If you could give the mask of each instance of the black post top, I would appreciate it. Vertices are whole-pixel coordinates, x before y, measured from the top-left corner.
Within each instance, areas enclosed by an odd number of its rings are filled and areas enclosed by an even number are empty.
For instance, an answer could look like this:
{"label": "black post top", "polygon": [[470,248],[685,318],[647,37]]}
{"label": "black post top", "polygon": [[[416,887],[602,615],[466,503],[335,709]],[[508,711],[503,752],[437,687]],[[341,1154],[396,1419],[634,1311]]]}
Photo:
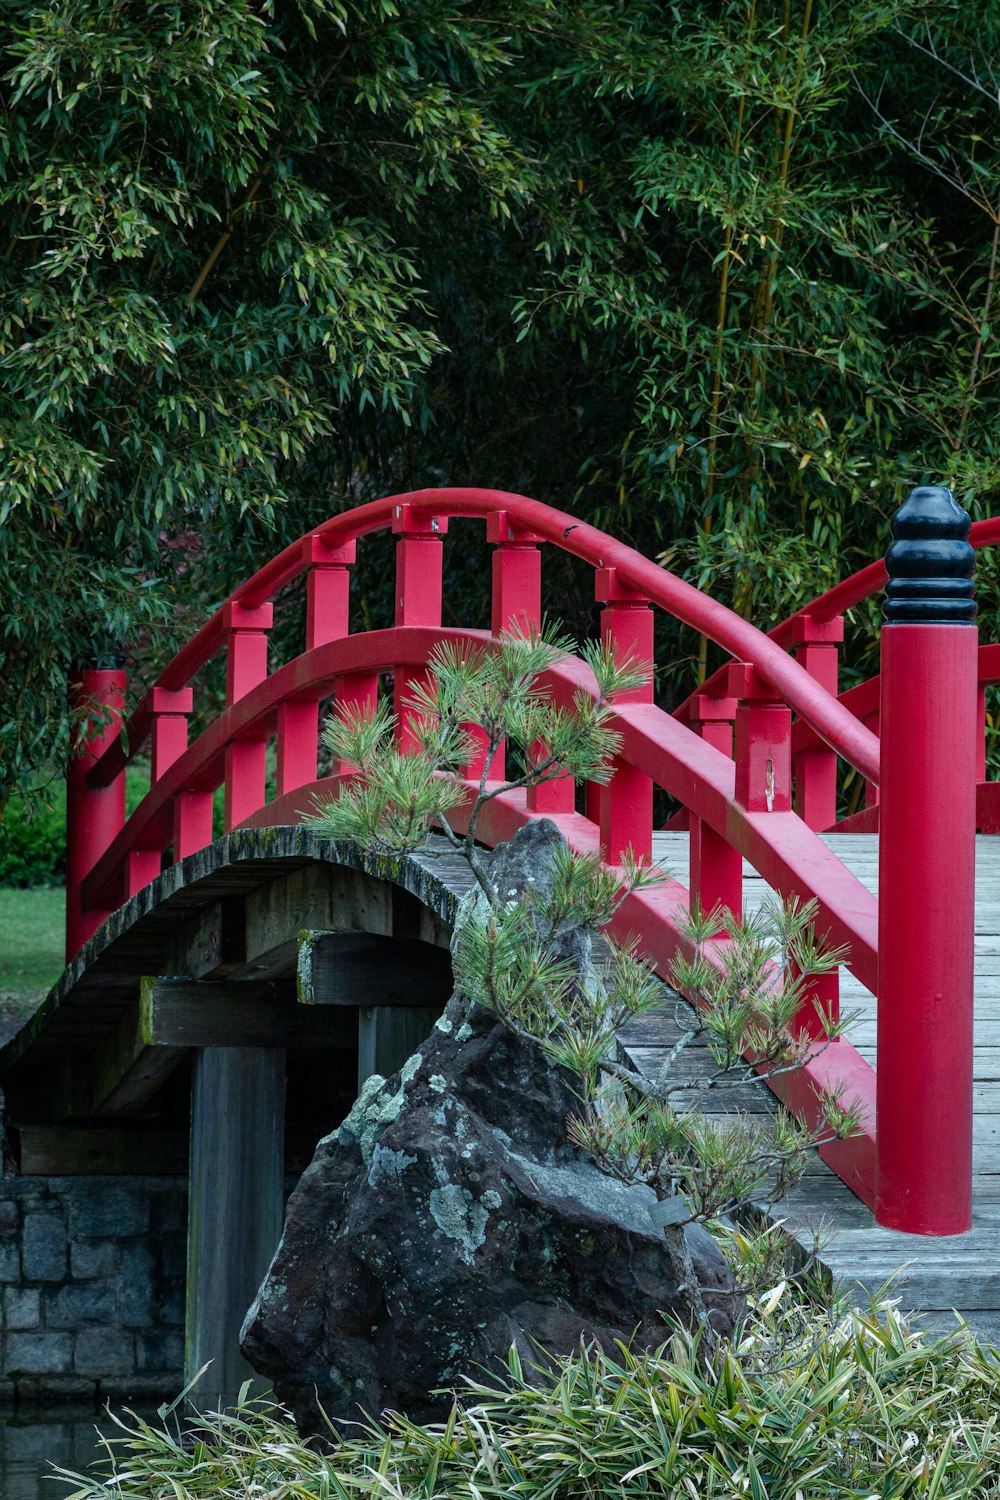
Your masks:
{"label": "black post top", "polygon": [[889,578],[882,610],[886,624],[905,623],[947,624],[974,624],[977,611],[973,574],[976,554],[968,540],[971,520],[946,487],[923,486],[914,489],[892,519],[891,528],[893,539],[885,558]]}

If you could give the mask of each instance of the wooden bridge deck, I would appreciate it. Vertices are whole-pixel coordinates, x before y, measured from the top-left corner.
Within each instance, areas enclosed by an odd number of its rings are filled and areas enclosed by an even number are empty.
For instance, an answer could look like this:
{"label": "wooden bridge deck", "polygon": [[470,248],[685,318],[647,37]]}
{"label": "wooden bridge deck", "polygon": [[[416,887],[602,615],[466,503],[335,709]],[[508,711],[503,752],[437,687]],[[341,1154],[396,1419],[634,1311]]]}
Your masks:
{"label": "wooden bridge deck", "polygon": [[[791,1231],[822,1219],[830,1230],[823,1260],[838,1279],[873,1293],[898,1272],[894,1287],[905,1309],[921,1311],[930,1327],[954,1327],[953,1308],[963,1315],[983,1338],[1000,1342],[1000,838],[981,836],[977,840],[975,1106],[974,1145],[973,1230],[961,1236],[934,1238],[906,1235],[876,1226],[872,1214],[836,1176],[817,1159],[779,1212]],[[842,971],[842,1009],[860,1013],[848,1035],[871,1063],[876,1062],[875,999],[848,972]],[[878,835],[824,835],[824,840],[869,889],[877,893]],[[627,1047],[641,1065],[654,1069],[669,1048],[678,1023],[665,1016],[647,1020],[628,1034]],[[654,858],[686,885],[688,881],[688,834],[654,833]],[[730,1091],[730,1108],[773,1109],[773,1098],[761,1087]],[[747,909],[754,910],[770,893],[763,881],[745,865],[744,898]]]}

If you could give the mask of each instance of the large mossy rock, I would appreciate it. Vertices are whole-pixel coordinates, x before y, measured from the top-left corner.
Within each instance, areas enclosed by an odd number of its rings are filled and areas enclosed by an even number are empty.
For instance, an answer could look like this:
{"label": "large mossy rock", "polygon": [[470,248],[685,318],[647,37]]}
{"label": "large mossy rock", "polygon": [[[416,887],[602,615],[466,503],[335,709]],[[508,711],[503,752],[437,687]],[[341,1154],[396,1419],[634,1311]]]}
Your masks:
{"label": "large mossy rock", "polygon": [[[513,1343],[526,1363],[576,1349],[582,1336],[610,1349],[618,1339],[651,1349],[668,1337],[664,1314],[690,1320],[691,1297],[678,1284],[663,1235],[650,1221],[651,1191],[611,1180],[566,1141],[566,1119],[575,1106],[568,1076],[479,1007],[456,994],[427,1040],[393,1079],[371,1078],[341,1128],[321,1142],[289,1203],[283,1239],[243,1329],[243,1351],[307,1430],[318,1425],[320,1408],[337,1422],[394,1408],[419,1421],[442,1417],[461,1378],[503,1368]],[[543,879],[556,828],[535,822],[493,858],[489,874],[506,894]],[[729,1331],[740,1304],[726,1262],[708,1233],[692,1225],[685,1233],[716,1331]],[[581,964],[589,963],[589,945],[576,949]]]}

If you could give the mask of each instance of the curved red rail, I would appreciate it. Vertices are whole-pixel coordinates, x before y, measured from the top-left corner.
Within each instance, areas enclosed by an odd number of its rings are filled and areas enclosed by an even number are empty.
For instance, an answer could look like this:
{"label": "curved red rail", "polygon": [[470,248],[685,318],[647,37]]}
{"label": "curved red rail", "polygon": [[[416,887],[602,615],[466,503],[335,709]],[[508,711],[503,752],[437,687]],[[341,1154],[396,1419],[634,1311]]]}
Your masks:
{"label": "curved red rail", "polygon": [[[442,517],[506,515],[508,524],[602,569],[615,569],[619,585],[637,591],[649,601],[716,642],[736,659],[751,664],[770,688],[848,762],[876,785],[878,780],[878,740],[849,714],[770,638],[723,605],[595,527],[537,501],[506,492],[475,489],[421,490],[380,500],[333,518],[275,557],[237,590],[162,672],[155,686],[171,690],[182,689],[224,643],[227,616],[233,604],[252,609],[262,606],[309,567],[307,545],[313,537],[331,549],[344,548],[366,534],[388,528],[405,505],[412,516],[427,522]],[[144,704],[133,718],[128,736],[129,758],[142,746],[148,733],[149,709]],[[119,756],[105,756],[91,775],[92,785],[106,784],[122,768]]]}

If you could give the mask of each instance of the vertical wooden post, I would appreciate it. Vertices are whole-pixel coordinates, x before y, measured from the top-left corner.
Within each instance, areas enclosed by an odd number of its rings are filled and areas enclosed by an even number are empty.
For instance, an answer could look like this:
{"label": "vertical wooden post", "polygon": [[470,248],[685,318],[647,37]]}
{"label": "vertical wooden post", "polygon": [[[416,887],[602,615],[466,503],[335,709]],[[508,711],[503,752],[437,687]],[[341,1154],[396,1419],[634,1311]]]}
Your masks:
{"label": "vertical wooden post", "polygon": [[[395,624],[399,626],[441,626],[443,548],[441,538],[447,531],[447,518],[418,516],[407,503],[395,507],[392,529],[397,538]],[[410,726],[411,715],[404,705],[413,687],[428,679],[424,669],[397,668],[394,674],[394,707],[397,743],[404,752],[416,746]]]}
{"label": "vertical wooden post", "polygon": [[760,679],[754,668],[744,663],[732,663],[728,668],[727,692],[739,701],[736,717],[735,744],[736,775],[734,799],[750,812],[786,812],[791,810],[791,713],[785,704],[777,700],[772,689]]}
{"label": "vertical wooden post", "polygon": [[[494,548],[491,561],[491,631],[494,636],[510,630],[526,633],[539,628],[541,621],[541,555],[537,544],[541,539],[536,534],[518,529],[511,523],[506,510],[488,514],[486,521],[487,540]],[[502,781],[506,773],[505,750],[502,744],[495,753],[490,769],[490,780]],[[469,768],[471,774],[481,776],[483,760],[480,754],[477,768],[474,761]]]}
{"label": "vertical wooden post", "polygon": [[[249,608],[235,602],[226,604],[224,624],[228,634],[227,677],[227,705],[231,707],[267,677],[267,631],[272,624],[273,610],[270,604]],[[225,827],[228,832],[263,806],[265,798],[266,760],[266,740],[257,737],[232,740],[225,751]]]}
{"label": "vertical wooden post", "polygon": [[[728,692],[740,701],[736,716],[735,752],[736,762],[736,800],[751,813],[785,813],[791,811],[791,713],[785,704],[775,699],[773,691],[747,663],[732,663],[728,669]],[[823,1032],[816,1005],[835,1020],[839,1014],[839,972],[833,972],[809,979],[800,1008],[792,1023],[793,1028],[818,1036]]]}
{"label": "vertical wooden post", "polygon": [[[611,864],[620,863],[624,850],[630,846],[636,858],[650,858],[652,849],[652,780],[619,756],[615,758],[612,780],[600,790],[600,835],[604,858]],[[595,572],[595,592],[597,600],[606,604],[600,619],[603,639],[611,643],[618,659],[628,657],[648,665],[651,674],[647,683],[620,696],[620,702],[653,702],[653,616],[646,598],[618,582],[616,568],[601,568]]]}
{"label": "vertical wooden post", "polygon": [[[794,766],[796,810],[810,828],[820,831],[830,828],[837,821],[837,754],[827,746],[800,751]],[[838,645],[843,639],[843,617],[821,622],[806,616],[796,618],[796,658],[811,676],[836,698],[838,691]]]}
{"label": "vertical wooden post", "polygon": [[88,780],[89,771],[119,733],[124,709],[126,678],[121,656],[113,652],[106,658],[97,658],[75,670],[70,683],[71,706],[93,717],[102,716],[106,721],[86,733],[75,748],[67,769],[67,868],[66,957],[68,963],[111,912],[106,909],[82,909],[80,897],[80,884],[125,824],[125,776],[123,771],[106,787],[90,787]]}
{"label": "vertical wooden post", "polygon": [[441,1008],[390,1006],[363,1006],[359,1008],[358,1085],[359,1092],[365,1081],[375,1073],[387,1078],[397,1072],[429,1034],[441,1012]]}
{"label": "vertical wooden post", "polygon": [[[306,584],[306,651],[347,635],[349,630],[349,568],[356,560],[356,543],[333,546],[314,534],[303,539],[303,560],[308,568]],[[314,698],[282,702],[278,710],[277,761],[277,792],[279,796],[316,780],[319,727],[319,701]]]}
{"label": "vertical wooden post", "polygon": [[[720,906],[737,918],[742,917],[742,855],[722,836],[692,813],[689,824],[690,872],[689,890],[691,909],[706,912]],[[693,726],[706,742],[731,758],[733,751],[733,722],[737,709],[736,698],[700,694],[690,708]]]}
{"label": "vertical wooden post", "polygon": [[973,1018],[978,647],[969,518],[945,488],[921,487],[913,491],[893,519],[882,636],[879,885],[878,1058],[876,1104],[877,1168],[876,1218],[882,1225],[919,1234],[957,1234],[971,1227]]}
{"label": "vertical wooden post", "polygon": [[196,1052],[192,1091],[189,1190],[186,1311],[185,1378],[190,1379],[209,1361],[213,1362],[192,1395],[193,1404],[202,1409],[233,1402],[243,1381],[254,1375],[239,1350],[240,1328],[278,1245],[283,1219],[285,1052],[280,1048],[210,1048]]}
{"label": "vertical wooden post", "polygon": [[[151,788],[187,749],[188,717],[193,707],[193,691],[189,688],[172,690],[154,686],[149,693],[148,706],[151,717]],[[160,874],[162,851],[158,845],[133,849],[128,856],[127,881],[127,895],[134,896]]]}

